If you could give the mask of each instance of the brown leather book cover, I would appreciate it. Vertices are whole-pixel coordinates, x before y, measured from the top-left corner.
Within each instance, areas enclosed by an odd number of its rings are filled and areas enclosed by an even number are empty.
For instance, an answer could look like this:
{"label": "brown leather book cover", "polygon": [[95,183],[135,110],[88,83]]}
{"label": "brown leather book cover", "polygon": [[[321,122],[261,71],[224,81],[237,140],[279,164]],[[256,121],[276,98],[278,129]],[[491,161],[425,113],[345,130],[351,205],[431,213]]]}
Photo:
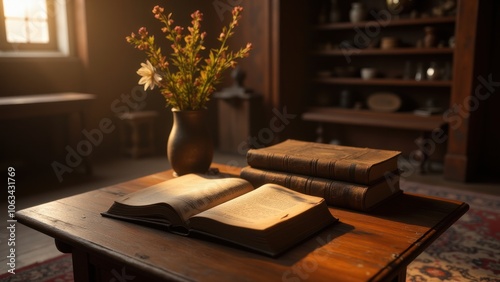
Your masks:
{"label": "brown leather book cover", "polygon": [[401,192],[399,184],[399,174],[396,172],[387,173],[384,178],[372,185],[365,185],[303,175],[276,171],[258,169],[247,166],[241,170],[240,177],[248,181],[257,187],[267,183],[275,183],[301,193],[324,198],[328,205],[362,211],[368,211],[384,201]]}
{"label": "brown leather book cover", "polygon": [[278,144],[267,147],[255,149],[250,149],[247,153],[247,162],[249,166],[256,168],[295,173],[305,175],[325,178],[367,185],[375,183],[379,181],[383,178],[385,173],[398,170],[397,163],[401,151],[382,150],[378,149],[344,146],[289,139]]}

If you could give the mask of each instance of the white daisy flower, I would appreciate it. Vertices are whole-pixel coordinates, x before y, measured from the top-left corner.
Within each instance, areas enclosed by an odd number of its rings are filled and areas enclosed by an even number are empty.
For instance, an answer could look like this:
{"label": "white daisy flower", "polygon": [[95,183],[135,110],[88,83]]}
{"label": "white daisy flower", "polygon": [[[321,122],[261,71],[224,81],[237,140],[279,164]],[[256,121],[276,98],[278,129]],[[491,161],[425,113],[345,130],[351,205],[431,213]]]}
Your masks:
{"label": "white daisy flower", "polygon": [[155,85],[160,85],[160,81],[162,80],[161,76],[157,73],[156,73],[155,69],[148,59],[146,63],[141,63],[141,68],[136,73],[142,77],[139,81],[139,85],[143,85],[144,83],[144,90],[147,90],[147,88],[154,89]]}

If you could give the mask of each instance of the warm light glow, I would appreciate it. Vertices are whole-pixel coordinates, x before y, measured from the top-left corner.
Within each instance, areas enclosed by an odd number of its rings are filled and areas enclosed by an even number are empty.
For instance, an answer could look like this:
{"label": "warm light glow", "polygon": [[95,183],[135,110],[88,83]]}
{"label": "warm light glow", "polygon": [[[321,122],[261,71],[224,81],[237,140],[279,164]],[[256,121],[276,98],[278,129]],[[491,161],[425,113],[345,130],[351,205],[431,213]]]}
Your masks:
{"label": "warm light glow", "polygon": [[13,0],[3,0],[4,11],[4,15],[7,17],[13,17],[24,18],[25,16],[25,2],[20,0],[17,4],[17,1]]}
{"label": "warm light glow", "polygon": [[47,19],[47,13],[46,9],[47,5],[45,0],[3,0],[4,10],[4,16],[11,18],[26,18]]}
{"label": "warm light glow", "polygon": [[13,43],[45,43],[49,42],[48,25],[47,21],[48,17],[46,0],[3,0],[5,22],[7,37],[7,41]]}
{"label": "warm light glow", "polygon": [[427,71],[427,76],[432,77],[433,76],[435,72],[434,68],[429,68]]}

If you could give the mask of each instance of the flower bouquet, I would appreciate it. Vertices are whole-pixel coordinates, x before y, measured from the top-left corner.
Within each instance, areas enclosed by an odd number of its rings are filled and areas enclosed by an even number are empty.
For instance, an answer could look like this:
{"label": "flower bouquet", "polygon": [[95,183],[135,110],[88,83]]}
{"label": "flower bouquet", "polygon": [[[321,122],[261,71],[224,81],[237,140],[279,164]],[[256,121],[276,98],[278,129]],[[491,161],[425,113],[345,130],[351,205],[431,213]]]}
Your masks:
{"label": "flower bouquet", "polygon": [[206,112],[206,105],[215,90],[215,86],[221,82],[221,75],[226,69],[236,66],[236,60],[248,56],[252,46],[250,43],[236,52],[228,50],[227,40],[232,36],[240,18],[243,8],[238,6],[232,9],[232,19],[228,26],[224,26],[221,32],[217,38],[220,43],[219,47],[206,50],[204,43],[207,33],[200,30],[203,15],[199,10],[191,14],[192,21],[186,32],[183,27],[174,25],[171,13],[166,15],[163,7],[155,6],[152,10],[154,17],[165,25],[161,30],[168,42],[173,52],[168,56],[164,55],[163,51],[158,45],[154,36],[149,34],[148,30],[144,27],[139,28],[138,34],[133,33],[125,38],[136,48],[145,52],[147,56],[146,61],[137,72],[141,77],[138,84],[144,85],[144,89],[159,87],[168,107],[172,107],[173,119],[174,123],[167,144],[167,156],[176,176],[191,173],[206,173],[210,167],[213,156],[213,143],[207,128],[204,124]]}
{"label": "flower bouquet", "polygon": [[217,39],[220,43],[220,47],[211,49],[207,52],[204,43],[207,33],[200,30],[203,15],[199,10],[191,14],[192,21],[186,32],[182,26],[175,26],[172,17],[172,13],[165,15],[163,7],[155,6],[152,10],[154,17],[165,25],[161,30],[169,42],[173,52],[168,56],[164,55],[163,51],[157,44],[155,36],[150,34],[144,26],[139,29],[138,34],[133,33],[125,39],[136,48],[146,53],[147,59],[145,63],[141,63],[141,67],[137,72],[141,77],[138,84],[144,85],[144,89],[153,89],[158,86],[168,106],[181,111],[204,109],[217,84],[221,83],[221,75],[226,69],[237,66],[236,60],[248,56],[252,47],[251,43],[235,52],[228,49],[227,40],[232,36],[240,18],[243,8],[239,6],[232,8],[232,19],[228,26],[224,26]]}

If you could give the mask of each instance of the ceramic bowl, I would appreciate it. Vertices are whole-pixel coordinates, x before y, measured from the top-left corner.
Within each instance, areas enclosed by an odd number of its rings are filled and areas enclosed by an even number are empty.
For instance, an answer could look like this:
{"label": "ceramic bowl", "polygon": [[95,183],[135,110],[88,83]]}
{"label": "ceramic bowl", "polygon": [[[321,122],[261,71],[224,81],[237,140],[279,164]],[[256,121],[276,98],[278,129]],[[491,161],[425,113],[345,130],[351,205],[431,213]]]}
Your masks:
{"label": "ceramic bowl", "polygon": [[377,71],[375,68],[362,68],[361,71],[361,78],[364,79],[371,79],[376,77]]}

